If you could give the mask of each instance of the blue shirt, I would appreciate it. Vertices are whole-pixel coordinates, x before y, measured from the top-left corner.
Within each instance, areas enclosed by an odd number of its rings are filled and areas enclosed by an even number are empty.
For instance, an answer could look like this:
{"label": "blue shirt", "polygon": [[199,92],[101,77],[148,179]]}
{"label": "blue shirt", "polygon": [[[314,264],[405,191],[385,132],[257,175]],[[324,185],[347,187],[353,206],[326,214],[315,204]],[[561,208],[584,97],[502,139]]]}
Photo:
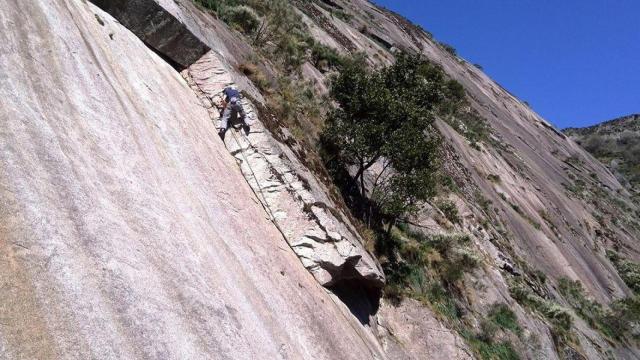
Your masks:
{"label": "blue shirt", "polygon": [[226,98],[225,100],[228,102],[234,97],[239,99],[240,95],[240,93],[236,90],[232,88],[228,87],[224,89],[223,92]]}

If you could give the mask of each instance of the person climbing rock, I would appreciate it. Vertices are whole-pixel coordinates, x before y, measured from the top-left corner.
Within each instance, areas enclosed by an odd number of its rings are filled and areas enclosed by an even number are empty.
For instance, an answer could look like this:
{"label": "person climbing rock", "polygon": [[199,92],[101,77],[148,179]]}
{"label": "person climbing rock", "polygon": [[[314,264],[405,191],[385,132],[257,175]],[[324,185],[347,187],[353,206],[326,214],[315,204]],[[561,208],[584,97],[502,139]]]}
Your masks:
{"label": "person climbing rock", "polygon": [[246,134],[248,135],[250,129],[246,121],[246,114],[240,102],[240,95],[239,91],[231,87],[226,87],[223,91],[224,98],[222,112],[219,134],[222,140],[224,140],[225,134],[229,127],[236,123],[237,123],[238,117]]}

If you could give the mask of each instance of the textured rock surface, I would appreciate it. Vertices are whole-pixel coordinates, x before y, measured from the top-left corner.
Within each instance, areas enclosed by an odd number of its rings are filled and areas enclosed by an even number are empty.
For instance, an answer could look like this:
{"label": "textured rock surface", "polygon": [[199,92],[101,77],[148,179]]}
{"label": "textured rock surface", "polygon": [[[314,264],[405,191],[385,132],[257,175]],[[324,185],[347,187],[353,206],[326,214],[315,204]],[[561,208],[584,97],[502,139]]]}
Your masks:
{"label": "textured rock surface", "polygon": [[621,183],[640,200],[640,114],[635,114],[604,122],[593,126],[582,128],[569,128],[562,131],[569,136],[607,166]]}
{"label": "textured rock surface", "polygon": [[[491,139],[478,149],[455,130],[443,122],[437,123],[455,154],[448,165],[460,164],[459,178],[465,184],[457,203],[462,219],[462,225],[447,224],[446,229],[433,222],[434,214],[426,210],[417,220],[423,226],[437,232],[454,229],[470,234],[477,250],[484,256],[485,267],[471,276],[468,282],[483,284],[469,290],[472,310],[482,317],[483,309],[495,302],[506,302],[513,305],[521,320],[540,340],[535,349],[520,343],[520,350],[533,359],[542,353],[544,359],[557,357],[553,340],[545,325],[532,319],[509,295],[506,281],[514,275],[501,269],[505,261],[512,262],[516,259],[534,269],[542,270],[553,281],[563,277],[580,280],[592,297],[603,303],[631,294],[605,255],[606,248],[616,248],[632,259],[640,260],[640,225],[635,218],[639,208],[629,201],[629,194],[603,165],[519,100],[466,61],[448,53],[425,33],[398,15],[378,8],[366,0],[335,0],[336,4],[352,17],[348,24],[315,3],[301,2],[299,6],[313,26],[313,34],[323,43],[339,42],[339,51],[355,50],[366,53],[368,60],[378,64],[389,63],[390,50],[395,48],[418,52],[442,66],[447,73],[461,83],[469,93],[472,107],[485,119],[492,130]],[[623,358],[632,358],[625,348],[611,349],[609,344],[577,319],[577,326],[589,340],[581,342],[587,358],[603,358],[609,350]],[[480,208],[478,194],[490,203],[489,211]],[[494,224],[487,229],[481,225],[487,218]],[[552,287],[551,296],[563,302]]]}
{"label": "textured rock surface", "polygon": [[147,44],[163,56],[175,66],[183,68],[191,64],[207,52],[209,48],[176,17],[172,14],[177,13],[177,7],[172,0],[93,0],[92,2],[104,10],[115,18],[128,29],[134,33]]}
{"label": "textured rock surface", "polygon": [[[370,288],[381,288],[385,279],[382,271],[370,254],[365,251],[356,230],[349,224],[346,215],[337,210],[326,195],[326,190],[304,166],[298,161],[289,148],[276,141],[260,120],[251,103],[244,98],[243,103],[248,115],[248,121],[251,125],[251,132],[246,137],[242,131],[229,130],[225,139],[226,147],[238,161],[247,180],[272,218],[283,232],[289,243],[301,259],[304,265],[323,286],[332,286],[343,280],[359,280],[363,286]],[[221,92],[226,86],[233,85],[232,77],[217,54],[210,52],[191,66],[184,72],[189,82],[200,95],[203,104],[210,109],[210,115],[215,123],[218,118],[218,111],[215,105],[221,102]]]}
{"label": "textured rock surface", "polygon": [[383,335],[383,345],[388,354],[390,359],[447,359],[458,360],[474,358],[464,341],[457,333],[447,328],[436,318],[432,312],[414,300],[406,300],[400,306],[396,307],[385,304],[381,306],[379,314],[379,323],[378,327]]}
{"label": "textured rock surface", "polygon": [[305,269],[270,222],[223,145],[214,133],[207,112],[179,74],[103,11],[83,1],[8,0],[0,7],[0,98],[0,293],[0,359],[117,358],[199,359],[208,358],[248,359],[253,358],[376,358],[376,345],[365,342],[356,320],[347,317]]}
{"label": "textured rock surface", "polygon": [[[0,358],[321,358],[464,359],[472,357],[462,338],[423,304],[408,300],[396,307],[383,303],[372,323],[365,288],[379,288],[384,277],[347,218],[331,200],[327,190],[299,158],[300,149],[285,128],[274,128],[275,119],[260,118],[248,101],[253,132],[246,138],[230,131],[225,145],[217,138],[211,119],[217,119],[216,96],[225,85],[236,84],[260,104],[265,101],[249,79],[233,69],[256,56],[250,44],[240,35],[187,0],[94,1],[113,13],[128,30],[107,14],[82,0],[7,0],[0,9],[0,225]],[[605,248],[615,248],[631,259],[640,259],[638,222],[609,203],[613,197],[638,213],[622,186],[601,164],[475,67],[450,54],[409,22],[364,0],[332,0],[320,6],[311,1],[295,1],[313,37],[343,53],[362,51],[373,65],[393,62],[392,49],[420,51],[464,85],[475,108],[494,130],[490,140],[475,146],[443,121],[437,123],[453,153],[447,164],[460,172],[461,192],[450,197],[460,211],[461,224],[450,224],[430,205],[415,221],[432,232],[468,233],[483,265],[465,278],[463,320],[476,330],[491,304],[505,303],[513,309],[524,332],[511,340],[523,358],[558,359],[558,355],[549,324],[511,298],[507,282],[516,275],[526,276],[524,265],[547,273],[546,295],[562,303],[553,284],[560,276],[581,280],[593,298],[606,302],[630,293],[604,255]],[[639,358],[634,348],[615,347],[575,315],[576,337],[586,358]],[[324,92],[323,73],[307,62],[301,72]],[[336,8],[354,16],[347,22],[325,8]],[[491,201],[488,211],[480,207],[476,193]],[[184,72],[185,81],[167,62]],[[578,179],[584,179],[586,185],[577,189]]]}

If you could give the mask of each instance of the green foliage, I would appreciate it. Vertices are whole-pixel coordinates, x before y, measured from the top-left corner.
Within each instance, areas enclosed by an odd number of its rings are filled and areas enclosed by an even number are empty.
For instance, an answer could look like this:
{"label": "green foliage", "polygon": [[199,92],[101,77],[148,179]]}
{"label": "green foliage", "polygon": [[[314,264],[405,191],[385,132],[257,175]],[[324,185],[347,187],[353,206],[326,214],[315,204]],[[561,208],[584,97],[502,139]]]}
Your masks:
{"label": "green foliage", "polygon": [[605,314],[600,304],[590,299],[587,299],[582,285],[579,281],[575,281],[565,278],[560,278],[558,285],[559,291],[579,316],[583,318],[591,327],[598,328],[599,322]]}
{"label": "green foliage", "polygon": [[519,355],[513,348],[512,344],[507,341],[496,341],[495,337],[498,327],[494,322],[488,321],[482,321],[479,332],[475,332],[469,329],[464,329],[460,332],[463,338],[464,338],[478,358],[485,360],[515,360],[520,359]]}
{"label": "green foliage", "polygon": [[485,213],[488,213],[492,204],[492,201],[486,198],[480,191],[476,191],[475,194],[476,203],[478,204]]}
{"label": "green foliage", "polygon": [[566,134],[570,136],[603,163],[608,165],[625,186],[636,196],[636,201],[640,200],[640,125],[640,115],[633,115],[602,123],[591,127],[579,129],[574,128],[563,130]]}
{"label": "green foliage", "polygon": [[457,57],[457,50],[452,46],[446,43],[440,42],[440,46],[451,55],[455,57]]}
{"label": "green foliage", "polygon": [[392,232],[391,240],[384,240],[385,244],[391,241],[395,243],[394,249],[397,249],[397,258],[385,265],[385,273],[387,277],[387,284],[385,290],[385,296],[395,301],[399,301],[406,296],[422,301],[431,305],[435,312],[449,319],[457,319],[461,315],[452,292],[465,273],[471,271],[479,265],[479,259],[469,248],[469,237],[465,235],[448,234],[426,235],[420,232],[410,230],[405,226],[400,226]]}
{"label": "green foliage", "polygon": [[545,273],[543,271],[539,270],[534,270],[532,276],[541,284],[545,284],[547,279],[547,277]]}
{"label": "green foliage", "polygon": [[567,342],[571,337],[570,333],[573,323],[573,319],[571,315],[567,310],[551,300],[545,299],[534,293],[528,285],[523,280],[517,279],[510,280],[509,289],[512,297],[521,304],[529,309],[538,313],[546,318],[553,327],[554,336],[561,342]]}
{"label": "green foliage", "polygon": [[460,102],[456,106],[456,110],[442,117],[446,122],[467,139],[476,150],[481,150],[477,143],[482,142],[493,142],[489,135],[490,135],[490,128],[485,119],[480,116],[473,108],[469,106],[465,98],[461,98]]}
{"label": "green foliage", "polygon": [[317,96],[310,84],[303,82],[291,77],[280,77],[277,82],[277,86],[267,98],[267,104],[277,117],[287,125],[289,129],[304,132],[308,130],[300,128],[303,126],[299,119],[306,119],[308,124],[319,121],[322,116],[322,110],[325,105],[325,99]]}
{"label": "green foliage", "polygon": [[286,0],[245,0],[262,15],[261,22],[253,35],[253,43],[261,49],[265,55],[272,60],[285,71],[291,71],[298,68],[303,63],[307,60],[307,52],[313,46],[314,41],[310,35],[307,27],[300,15],[296,12],[294,7]]}
{"label": "green foliage", "polygon": [[[434,112],[444,109],[460,95],[451,84],[440,67],[417,56],[399,54],[395,64],[371,73],[362,62],[353,62],[345,65],[339,75],[332,82],[331,95],[340,106],[330,114],[323,136],[325,147],[333,155],[331,159],[338,168],[356,167],[357,171],[351,178],[351,190],[359,189],[363,198],[369,196],[386,217],[394,219],[403,214],[415,211],[418,203],[434,196],[438,175],[441,137],[433,125]],[[364,172],[378,162],[382,162],[384,168],[371,189],[366,189],[362,180]]]}
{"label": "green foliage", "polygon": [[341,10],[338,9],[331,12],[331,15],[336,17],[347,23],[348,23],[353,19],[353,15],[350,14]]}
{"label": "green foliage", "polygon": [[[316,1],[315,3],[324,9],[329,13],[331,17],[336,17],[348,23],[349,22],[353,19],[353,15],[350,14],[338,8],[332,6],[322,1]],[[366,12],[365,11],[366,15],[367,15],[371,16],[372,15]]]}
{"label": "green foliage", "polygon": [[640,298],[635,296],[614,301],[609,310],[604,309],[601,305],[593,300],[587,298],[583,288],[580,282],[562,278],[559,282],[559,291],[563,296],[576,311],[591,327],[600,331],[605,335],[611,338],[621,340],[625,338],[634,337],[633,330],[640,324]]}
{"label": "green foliage", "polygon": [[471,347],[479,356],[482,360],[516,360],[521,359],[510,343],[506,341],[498,342],[487,341],[478,336],[465,338]]}
{"label": "green foliage", "polygon": [[521,329],[518,323],[518,319],[508,305],[504,304],[494,304],[491,308],[488,316],[491,322],[492,322],[504,330],[508,330],[516,334],[521,333]]}
{"label": "green foliage", "polygon": [[456,224],[461,222],[460,221],[458,210],[456,206],[452,201],[447,200],[437,201],[436,205],[443,213],[448,220],[452,223]]}
{"label": "green foliage", "polygon": [[230,26],[237,29],[249,37],[254,45],[277,66],[286,73],[298,69],[308,58],[308,53],[316,44],[310,35],[307,26],[291,4],[286,0],[231,0],[227,1],[213,0],[193,0],[201,5],[214,11],[218,16]]}
{"label": "green foliage", "polygon": [[494,183],[501,183],[501,179],[499,175],[491,174],[490,173],[487,177],[488,180]]}
{"label": "green foliage", "polygon": [[221,0],[194,0],[194,2],[207,9],[214,11],[218,16],[221,19],[234,28],[245,34],[252,34],[257,30],[260,23],[260,17],[251,5],[252,1],[234,0],[229,0],[225,1]]}
{"label": "green foliage", "polygon": [[402,223],[393,232],[393,240],[397,245],[400,259],[385,266],[387,281],[384,293],[385,297],[398,301],[407,296],[428,304],[434,312],[446,320],[464,337],[471,348],[480,359],[502,359],[507,360],[520,359],[510,342],[496,340],[495,335],[499,328],[519,334],[521,330],[513,313],[503,304],[497,304],[490,309],[488,320],[481,322],[481,330],[477,332],[470,330],[462,319],[463,309],[459,304],[458,284],[465,272],[471,271],[479,265],[479,259],[469,250],[470,240],[468,236],[451,234],[428,235],[411,229]]}
{"label": "green foliage", "polygon": [[623,281],[637,294],[640,294],[640,264],[630,261],[623,259],[616,253],[608,249],[607,255],[615,267]]}
{"label": "green foliage", "polygon": [[221,13],[221,18],[231,26],[245,34],[253,34],[257,30],[260,23],[260,20],[256,12],[251,7],[244,5],[238,5],[240,6],[227,7],[224,12]]}
{"label": "green foliage", "polygon": [[601,320],[602,327],[612,336],[617,339],[628,338],[632,338],[638,340],[639,336],[637,330],[640,325],[640,297],[637,295],[634,296],[614,301],[611,305],[611,309]]}
{"label": "green foliage", "polygon": [[256,64],[248,62],[249,63],[244,63],[239,65],[239,70],[252,81],[255,86],[259,89],[264,92],[270,90],[270,84],[264,73],[260,70]]}
{"label": "green foliage", "polygon": [[327,71],[331,69],[340,68],[346,61],[344,57],[337,52],[337,50],[316,42],[315,41],[311,47],[311,60],[315,67],[322,71]]}
{"label": "green foliage", "polygon": [[207,9],[212,10],[215,12],[219,12],[223,7],[225,4],[230,5],[236,5],[236,1],[234,1],[212,0],[194,0],[194,2],[202,6]]}
{"label": "green foliage", "polygon": [[461,318],[461,312],[452,293],[448,290],[439,282],[434,282],[429,288],[426,294],[426,298],[431,305],[434,311],[449,320],[455,320]]}

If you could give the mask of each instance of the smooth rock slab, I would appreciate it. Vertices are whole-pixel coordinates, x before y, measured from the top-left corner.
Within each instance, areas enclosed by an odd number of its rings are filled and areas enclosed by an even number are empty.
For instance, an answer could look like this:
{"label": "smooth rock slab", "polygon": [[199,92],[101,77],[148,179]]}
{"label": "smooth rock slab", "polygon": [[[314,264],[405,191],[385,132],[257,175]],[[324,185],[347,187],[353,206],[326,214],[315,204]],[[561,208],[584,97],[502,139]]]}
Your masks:
{"label": "smooth rock slab", "polygon": [[0,359],[367,359],[380,357],[375,343],[367,341],[358,322],[343,311],[305,269],[269,220],[214,130],[206,110],[179,74],[110,16],[88,2],[72,0],[5,0],[0,7],[0,238]]}

